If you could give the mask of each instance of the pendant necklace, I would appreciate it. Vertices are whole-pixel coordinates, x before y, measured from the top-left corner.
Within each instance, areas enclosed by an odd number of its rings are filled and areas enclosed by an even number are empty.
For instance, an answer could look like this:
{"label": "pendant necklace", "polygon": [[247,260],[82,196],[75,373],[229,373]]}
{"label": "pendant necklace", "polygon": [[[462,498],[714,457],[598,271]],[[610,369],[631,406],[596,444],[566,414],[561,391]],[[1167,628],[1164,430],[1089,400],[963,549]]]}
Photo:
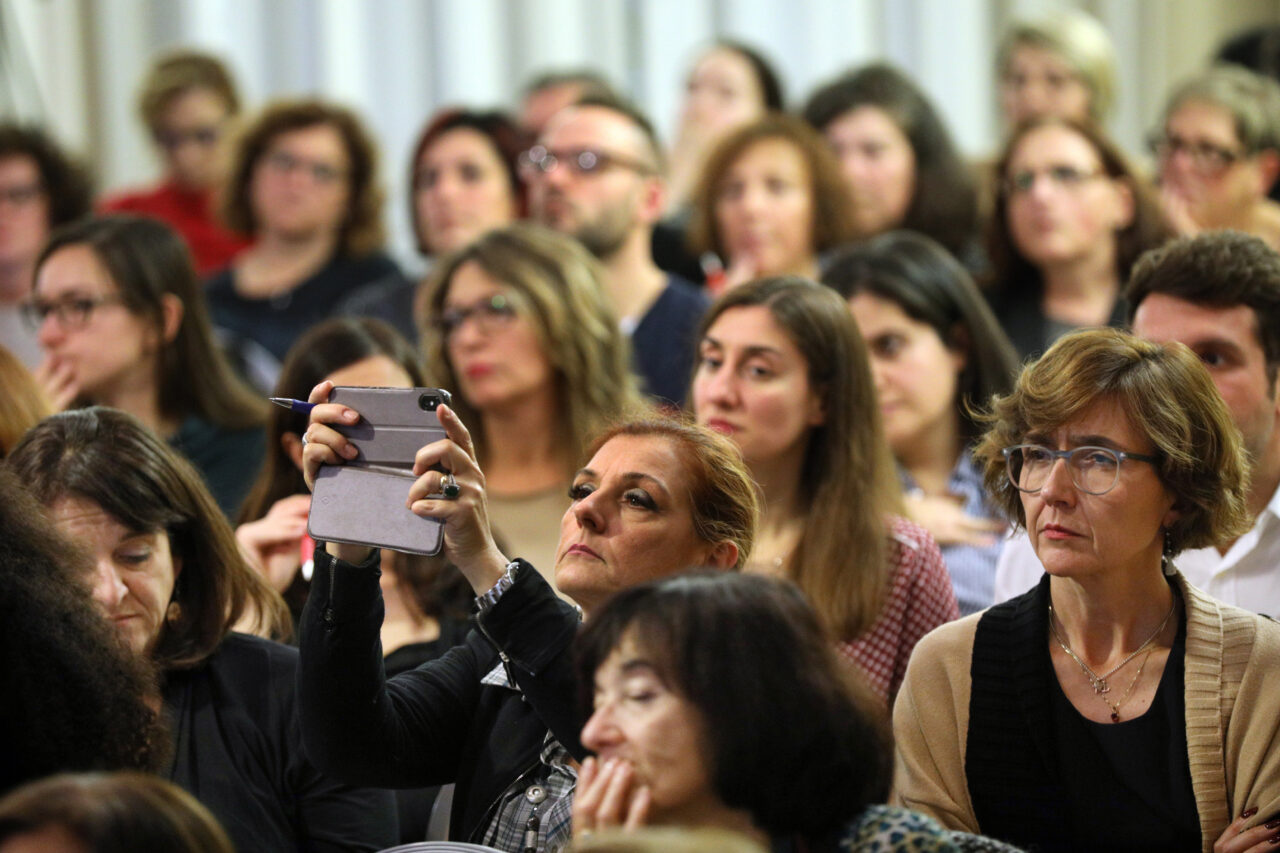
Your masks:
{"label": "pendant necklace", "polygon": [[[1050,630],[1055,640],[1062,649],[1082,670],[1089,680],[1096,694],[1101,695],[1110,692],[1108,679],[1140,654],[1161,634],[1176,608],[1176,597],[1170,610],[1157,628],[1142,644],[1108,672],[1098,675],[1070,648],[1059,634],[1056,627],[1054,609],[1051,603],[1048,608]],[[1129,695],[1126,691],[1125,699]]]}

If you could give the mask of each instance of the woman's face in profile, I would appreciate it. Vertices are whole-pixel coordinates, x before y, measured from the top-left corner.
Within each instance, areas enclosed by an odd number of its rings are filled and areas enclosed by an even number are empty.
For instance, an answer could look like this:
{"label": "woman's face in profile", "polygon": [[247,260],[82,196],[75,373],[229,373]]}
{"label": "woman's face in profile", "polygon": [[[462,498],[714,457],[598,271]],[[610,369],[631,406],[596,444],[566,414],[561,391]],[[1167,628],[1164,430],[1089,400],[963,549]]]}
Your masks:
{"label": "woman's face in profile", "polygon": [[131,650],[142,656],[149,656],[159,639],[182,562],[172,552],[166,531],[132,531],[92,501],[75,497],[63,497],[50,506],[50,514],[60,530],[91,555],[94,565],[92,592],[94,599]]}
{"label": "woman's face in profile", "polygon": [[517,202],[509,171],[489,137],[474,128],[458,127],[440,134],[424,151],[414,171],[414,200],[421,241],[434,254],[450,252],[469,243],[487,231],[513,222],[517,215]]}
{"label": "woman's face in profile", "polygon": [[707,723],[698,708],[666,684],[652,658],[628,634],[596,671],[593,692],[593,712],[582,731],[581,742],[603,762],[611,760],[626,762],[633,768],[635,785],[648,785],[652,796],[651,820],[658,823],[680,823],[683,817],[693,818],[709,806],[722,806],[709,778],[710,761],[706,732]]}
{"label": "woman's face in profile", "polygon": [[694,529],[690,479],[684,462],[672,440],[658,435],[619,435],[607,441],[575,476],[570,491],[572,503],[562,519],[555,574],[557,588],[589,612],[617,590],[696,567],[733,565],[737,555],[703,541]]}

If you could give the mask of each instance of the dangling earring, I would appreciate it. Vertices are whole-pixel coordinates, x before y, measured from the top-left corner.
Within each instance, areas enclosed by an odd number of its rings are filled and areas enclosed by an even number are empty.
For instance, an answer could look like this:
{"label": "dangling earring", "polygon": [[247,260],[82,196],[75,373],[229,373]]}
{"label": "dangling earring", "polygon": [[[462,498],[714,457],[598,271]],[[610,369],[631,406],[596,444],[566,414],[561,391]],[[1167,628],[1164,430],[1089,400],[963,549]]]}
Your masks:
{"label": "dangling earring", "polygon": [[182,606],[178,601],[174,600],[169,603],[166,610],[165,619],[166,623],[172,626],[176,625],[182,618]]}
{"label": "dangling earring", "polygon": [[1170,530],[1166,527],[1163,532],[1162,565],[1162,571],[1165,576],[1171,576],[1175,574],[1177,570],[1172,561],[1173,552],[1173,548],[1171,540]]}

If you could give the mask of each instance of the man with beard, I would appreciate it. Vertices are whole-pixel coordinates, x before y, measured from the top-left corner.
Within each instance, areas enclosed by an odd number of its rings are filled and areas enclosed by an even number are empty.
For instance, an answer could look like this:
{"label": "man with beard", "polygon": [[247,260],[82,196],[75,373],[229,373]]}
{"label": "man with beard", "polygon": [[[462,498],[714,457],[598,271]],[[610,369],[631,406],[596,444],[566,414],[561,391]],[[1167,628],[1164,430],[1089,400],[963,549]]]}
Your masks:
{"label": "man with beard", "polygon": [[631,337],[634,368],[651,397],[678,406],[682,403],[691,371],[696,327],[709,302],[704,292],[684,279],[662,272],[651,256],[652,232],[666,204],[663,152],[651,124],[636,108],[616,98],[586,98],[554,115],[538,142],[521,160],[529,192],[531,215],[538,222],[576,238],[603,263],[608,290],[624,331]]}

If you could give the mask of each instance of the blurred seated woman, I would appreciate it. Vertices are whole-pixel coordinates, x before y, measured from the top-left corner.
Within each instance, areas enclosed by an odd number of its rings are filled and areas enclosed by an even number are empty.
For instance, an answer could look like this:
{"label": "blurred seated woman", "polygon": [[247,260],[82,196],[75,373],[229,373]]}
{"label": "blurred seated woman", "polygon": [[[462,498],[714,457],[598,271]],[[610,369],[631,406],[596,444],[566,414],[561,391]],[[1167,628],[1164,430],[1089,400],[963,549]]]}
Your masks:
{"label": "blurred seated woman", "polygon": [[[478,598],[477,630],[443,657],[387,680],[379,663],[378,640],[382,610],[374,549],[330,543],[317,552],[317,574],[301,625],[300,721],[309,754],[325,769],[353,783],[404,786],[456,783],[449,834],[452,839],[482,843],[515,852],[527,850],[526,831],[535,831],[537,850],[560,849],[568,840],[571,796],[582,757],[570,648],[580,622],[579,611],[560,599],[527,559],[511,560],[495,546],[488,524],[486,485],[471,436],[449,406],[437,410],[449,438],[420,449],[406,503],[419,517],[443,521],[444,553],[467,579]],[[579,603],[587,619],[617,590],[690,567],[737,569],[751,549],[757,512],[756,491],[732,444],[708,431],[672,420],[630,420],[597,436],[571,486],[572,503],[560,522],[554,569],[559,588]],[[329,383],[316,387],[304,459],[309,485],[322,464],[337,464],[353,456],[356,448],[327,424],[356,422],[358,412],[328,402]]]}
{"label": "blurred seated woman", "polygon": [[1105,328],[1067,335],[1023,371],[1012,393],[995,401],[990,428],[976,449],[989,490],[1026,530],[1047,574],[1033,591],[934,631],[918,645],[894,711],[898,800],[954,828],[982,832],[1014,844],[1044,851],[1102,850],[1235,851],[1268,849],[1280,811],[1280,718],[1273,712],[1280,687],[1280,628],[1274,622],[1216,601],[1188,584],[1173,564],[1182,549],[1225,543],[1249,529],[1246,456],[1231,417],[1200,360],[1182,344],[1156,344]]}
{"label": "blurred seated woman", "polygon": [[102,618],[85,581],[92,571],[88,560],[55,527],[15,473],[0,464],[0,598],[0,752],[0,793],[49,774],[74,770],[161,769],[168,759],[167,734],[149,702],[155,688],[151,670],[119,642],[113,629]]}
{"label": "blurred seated woman", "polygon": [[759,277],[782,275],[818,277],[820,254],[852,239],[857,234],[856,217],[836,158],[820,135],[802,120],[777,113],[745,126],[730,134],[710,154],[696,194],[694,215],[690,224],[690,246],[698,253],[714,252],[727,268],[720,279],[707,282],[715,292]]}
{"label": "blurred seated woman", "polygon": [[125,850],[150,850],[171,853],[235,853],[229,837],[212,814],[187,792],[165,780],[140,773],[122,772],[109,774],[62,774],[36,781],[0,799],[0,853],[108,853]]}
{"label": "blurred seated woman", "polygon": [[196,796],[220,820],[240,850],[379,850],[396,839],[394,805],[388,792],[345,787],[317,772],[303,751],[295,716],[296,649],[230,630],[249,611],[278,632],[288,631],[288,614],[280,597],[244,562],[231,529],[193,468],[129,414],[99,406],[51,416],[29,432],[5,462],[47,508],[58,528],[94,558],[93,595],[132,653],[151,662],[161,676],[160,696],[172,733],[173,759],[166,776]]}
{"label": "blurred seated woman", "polygon": [[603,828],[646,824],[731,830],[755,839],[767,849],[826,851],[895,850],[951,850],[945,831],[933,819],[881,804],[888,795],[892,760],[888,733],[879,713],[840,664],[804,595],[792,583],[748,575],[694,574],[659,580],[619,592],[587,624],[575,644],[580,701],[589,718],[581,733],[583,745],[595,754],[584,761],[572,816],[575,836],[584,837]]}
{"label": "blurred seated woman", "polygon": [[786,577],[800,585],[842,654],[860,669],[881,701],[892,703],[916,641],[934,627],[958,616],[954,592],[938,547],[927,531],[902,517],[902,492],[883,430],[867,350],[845,301],[831,289],[806,279],[782,277],[753,281],[724,294],[711,306],[700,328],[699,356],[690,394],[697,422],[730,437],[738,445],[764,499],[758,546],[746,570]]}
{"label": "blurred seated woman", "polygon": [[0,398],[6,402],[0,409],[0,459],[2,459],[28,429],[51,412],[51,408],[42,390],[27,367],[8,349],[0,344]]}
{"label": "blurred seated woman", "polygon": [[1138,256],[1170,239],[1172,233],[1146,181],[1138,176],[1119,149],[1096,126],[1047,116],[1020,125],[1008,140],[997,166],[999,187],[988,245],[991,268],[988,298],[999,320],[1021,357],[1038,355],[1062,334],[1076,328],[1123,324],[1125,311],[1119,292]]}
{"label": "blurred seated woman", "polygon": [[[431,260],[466,246],[487,231],[508,225],[525,215],[525,187],[519,176],[517,160],[531,143],[504,113],[446,109],[436,114],[419,137],[411,162],[410,215],[419,252]],[[414,299],[418,284],[400,279],[392,279],[367,287],[341,304],[340,312],[380,318],[394,325],[408,340],[417,340],[418,330],[414,324]]]}
{"label": "blurred seated woman", "polygon": [[378,177],[376,145],[356,115],[347,109],[314,100],[276,102],[259,114],[240,138],[233,158],[223,212],[227,225],[254,238],[254,245],[206,283],[214,323],[232,337],[231,344],[244,362],[244,370],[264,390],[271,387],[290,346],[307,329],[336,312],[336,305],[362,287],[400,273],[384,251],[383,196]]}
{"label": "blurred seated woman", "polygon": [[631,371],[627,343],[609,305],[598,262],[573,238],[537,226],[519,224],[490,232],[440,263],[427,284],[423,325],[428,384],[451,391],[460,418],[474,428],[477,457],[485,472],[487,504],[494,529],[507,546],[549,575],[555,561],[558,524],[570,501],[566,492],[590,439],[616,419],[637,412],[643,405]]}
{"label": "blurred seated woman", "polygon": [[981,470],[971,455],[971,445],[984,429],[972,408],[1011,388],[1018,368],[1015,352],[967,272],[938,244],[924,235],[895,230],[855,246],[834,258],[823,280],[847,300],[867,346],[885,433],[898,465],[909,516],[926,529],[941,546],[962,615],[975,612],[993,603],[996,562],[1003,544],[1003,519],[983,487]]}
{"label": "blurred seated woman", "polygon": [[232,370],[215,343],[205,303],[186,245],[170,227],[143,217],[114,215],[76,222],[55,231],[37,259],[33,294],[28,310],[47,358],[37,372],[56,410],[98,403],[131,413],[189,459],[200,472],[219,507],[228,516],[234,514],[262,463],[265,404]]}
{"label": "blurred seated woman", "polygon": [[160,157],[163,173],[159,185],[124,192],[106,199],[99,204],[102,212],[124,212],[153,217],[174,228],[189,246],[197,272],[202,278],[224,267],[249,244],[245,237],[228,229],[217,217],[217,195],[223,187],[230,139],[240,108],[240,98],[229,68],[214,55],[182,48],[159,57],[151,64],[139,88],[138,112]]}
{"label": "blurred seated woman", "polygon": [[857,238],[866,238],[897,228],[911,229],[933,238],[971,270],[980,270],[985,264],[979,241],[977,189],[973,175],[956,147],[943,120],[924,92],[907,75],[887,64],[872,64],[847,73],[813,93],[803,111],[804,119],[824,136],[840,163],[855,218]]}

